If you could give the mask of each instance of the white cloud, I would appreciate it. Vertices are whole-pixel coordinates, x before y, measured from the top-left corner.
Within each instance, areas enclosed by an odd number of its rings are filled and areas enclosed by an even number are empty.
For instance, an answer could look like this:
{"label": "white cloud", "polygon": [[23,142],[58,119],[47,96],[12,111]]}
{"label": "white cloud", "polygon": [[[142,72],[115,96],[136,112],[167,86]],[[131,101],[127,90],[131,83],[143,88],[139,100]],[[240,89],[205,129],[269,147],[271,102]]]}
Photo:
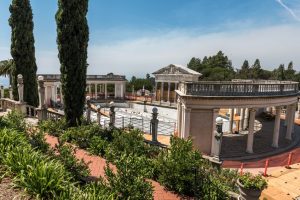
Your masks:
{"label": "white cloud", "polygon": [[274,0],[277,2],[285,9],[287,10],[285,11],[288,11],[291,16],[292,14],[292,17],[296,20],[300,22],[300,18],[293,9],[288,6],[281,0]]}
{"label": "white cloud", "polygon": [[[221,49],[232,61],[234,66],[239,68],[244,60],[248,59],[252,64],[256,58],[260,58],[263,68],[272,69],[276,67],[281,63],[287,64],[290,61],[294,61],[295,70],[300,70],[300,58],[299,54],[300,42],[300,27],[286,25],[284,26],[278,26],[248,30],[208,34],[196,36],[194,32],[189,34],[189,30],[171,32],[160,36],[146,37],[103,45],[89,44],[89,54],[88,61],[89,65],[88,74],[106,74],[110,72],[126,75],[129,80],[133,75],[144,77],[146,73],[151,73],[158,69],[171,63],[186,65],[189,61],[191,57],[198,57],[202,58],[206,55],[212,55]],[[38,73],[59,73],[59,62],[57,56],[57,50],[49,51],[41,51],[37,49],[36,52],[37,63],[39,68]],[[0,48],[0,59],[6,59],[9,54],[9,50],[4,50]]]}
{"label": "white cloud", "polygon": [[[110,72],[129,75],[133,74],[143,76],[147,73],[151,73],[161,67],[171,63],[186,64],[192,56],[203,58],[206,55],[212,55],[221,49],[232,60],[235,67],[240,67],[244,59],[248,59],[252,63],[256,58],[260,58],[262,65],[266,68],[271,69],[278,66],[281,63],[286,63],[293,60],[296,65],[300,65],[300,58],[298,53],[300,46],[300,27],[284,26],[271,27],[245,31],[220,33],[210,34],[198,36],[189,36],[186,34],[168,34],[158,37],[154,37],[142,38],[130,41],[122,42],[118,44],[102,46],[90,45],[89,52],[89,60],[90,65],[89,72],[100,74]],[[296,69],[300,70],[300,66]]]}

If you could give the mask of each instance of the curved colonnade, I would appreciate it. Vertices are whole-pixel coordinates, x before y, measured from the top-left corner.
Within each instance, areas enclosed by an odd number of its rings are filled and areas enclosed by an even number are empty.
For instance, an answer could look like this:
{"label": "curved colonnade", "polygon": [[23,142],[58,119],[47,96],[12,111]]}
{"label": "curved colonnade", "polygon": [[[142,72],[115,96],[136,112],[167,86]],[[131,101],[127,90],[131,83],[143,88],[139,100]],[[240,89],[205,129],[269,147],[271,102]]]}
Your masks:
{"label": "curved colonnade", "polygon": [[294,128],[294,115],[298,101],[298,82],[282,81],[245,81],[239,80],[230,82],[183,82],[179,84],[179,88],[175,91],[178,95],[177,110],[177,133],[179,137],[184,138],[191,137],[195,147],[204,153],[213,156],[219,156],[220,152],[220,148],[216,139],[216,124],[215,122],[221,108],[226,108],[231,109],[230,120],[230,127],[232,131],[233,118],[235,109],[239,111],[240,119],[240,124],[239,129],[248,129],[248,134],[246,152],[251,154],[253,151],[254,129],[254,123],[257,112],[263,109],[271,112],[275,108],[276,115],[274,124],[273,137],[269,144],[278,149],[279,132],[280,128],[280,116],[282,108],[286,107],[286,119],[285,123],[287,127],[285,138],[292,141],[292,135]]}

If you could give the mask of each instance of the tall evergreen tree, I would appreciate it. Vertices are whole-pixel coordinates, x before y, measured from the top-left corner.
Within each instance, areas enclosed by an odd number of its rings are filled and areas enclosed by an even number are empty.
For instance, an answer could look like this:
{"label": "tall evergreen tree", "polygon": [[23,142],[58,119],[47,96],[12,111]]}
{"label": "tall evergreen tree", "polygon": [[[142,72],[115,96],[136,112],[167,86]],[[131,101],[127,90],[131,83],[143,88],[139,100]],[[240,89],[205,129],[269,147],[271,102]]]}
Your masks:
{"label": "tall evergreen tree", "polygon": [[12,30],[11,39],[11,54],[13,58],[14,62],[14,69],[12,73],[12,80],[14,93],[14,97],[17,101],[18,98],[17,87],[17,75],[22,73],[24,81],[24,99],[29,105],[36,106],[38,105],[38,95],[36,75],[37,67],[36,65],[33,29],[34,28],[32,11],[31,6],[29,0],[13,0],[9,8],[11,15],[9,19],[9,24]]}
{"label": "tall evergreen tree", "polygon": [[286,78],[285,76],[286,80],[295,80],[295,74],[296,72],[293,68],[293,62],[291,61],[288,65],[288,67],[286,71],[285,70]]}
{"label": "tall evergreen tree", "polygon": [[252,74],[251,78],[256,79],[260,79],[262,75],[263,70],[262,70],[261,66],[260,61],[259,59],[256,59],[252,67],[251,68],[251,74]]}
{"label": "tall evergreen tree", "polygon": [[87,51],[89,36],[88,24],[86,16],[88,11],[88,0],[58,0],[58,10],[56,14],[57,32],[57,41],[59,53],[59,59],[61,64],[60,69],[61,73],[62,91],[64,98],[64,102],[65,106],[64,110],[68,126],[76,126],[81,124],[81,116],[82,118],[85,99],[86,78],[87,68]]}
{"label": "tall evergreen tree", "polygon": [[244,64],[242,65],[240,70],[239,71],[239,75],[238,73],[239,78],[243,79],[247,79],[250,78],[250,68],[248,60],[246,60],[242,63]]}
{"label": "tall evergreen tree", "polygon": [[198,58],[193,57],[187,65],[188,68],[198,72],[201,72],[202,71],[202,67],[201,60]]}

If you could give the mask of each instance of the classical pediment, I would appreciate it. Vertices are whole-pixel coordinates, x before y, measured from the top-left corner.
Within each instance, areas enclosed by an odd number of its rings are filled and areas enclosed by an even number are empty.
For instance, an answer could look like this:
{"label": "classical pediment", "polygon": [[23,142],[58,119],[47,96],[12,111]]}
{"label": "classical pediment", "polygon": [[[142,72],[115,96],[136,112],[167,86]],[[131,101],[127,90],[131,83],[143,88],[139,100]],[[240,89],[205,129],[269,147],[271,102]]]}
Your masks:
{"label": "classical pediment", "polygon": [[195,71],[183,66],[171,64],[170,65],[162,68],[152,73],[153,74],[155,75],[160,74],[184,74],[197,75],[201,75],[201,74]]}

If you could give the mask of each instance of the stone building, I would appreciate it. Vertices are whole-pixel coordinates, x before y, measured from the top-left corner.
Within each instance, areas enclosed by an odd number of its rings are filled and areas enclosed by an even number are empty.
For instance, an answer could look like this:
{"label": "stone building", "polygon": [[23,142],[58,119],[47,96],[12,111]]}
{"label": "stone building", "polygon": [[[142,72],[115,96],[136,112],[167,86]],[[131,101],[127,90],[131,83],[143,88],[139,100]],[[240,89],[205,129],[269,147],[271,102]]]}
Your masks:
{"label": "stone building", "polygon": [[[119,99],[124,99],[126,90],[126,84],[127,80],[126,80],[125,76],[120,75],[116,75],[112,73],[105,75],[87,75],[87,81],[86,79],[87,86],[86,90],[88,95],[93,99],[106,99],[110,98]],[[39,74],[38,76],[44,76],[45,94],[45,101],[48,106],[51,102],[55,103],[58,101],[62,101],[62,94],[61,89],[60,74]]]}
{"label": "stone building", "polygon": [[176,103],[176,95],[175,90],[177,90],[179,81],[180,82],[193,82],[198,81],[201,74],[197,72],[186,67],[179,65],[171,64],[158,70],[152,73],[155,77],[155,99],[156,101],[167,102],[172,102]]}

